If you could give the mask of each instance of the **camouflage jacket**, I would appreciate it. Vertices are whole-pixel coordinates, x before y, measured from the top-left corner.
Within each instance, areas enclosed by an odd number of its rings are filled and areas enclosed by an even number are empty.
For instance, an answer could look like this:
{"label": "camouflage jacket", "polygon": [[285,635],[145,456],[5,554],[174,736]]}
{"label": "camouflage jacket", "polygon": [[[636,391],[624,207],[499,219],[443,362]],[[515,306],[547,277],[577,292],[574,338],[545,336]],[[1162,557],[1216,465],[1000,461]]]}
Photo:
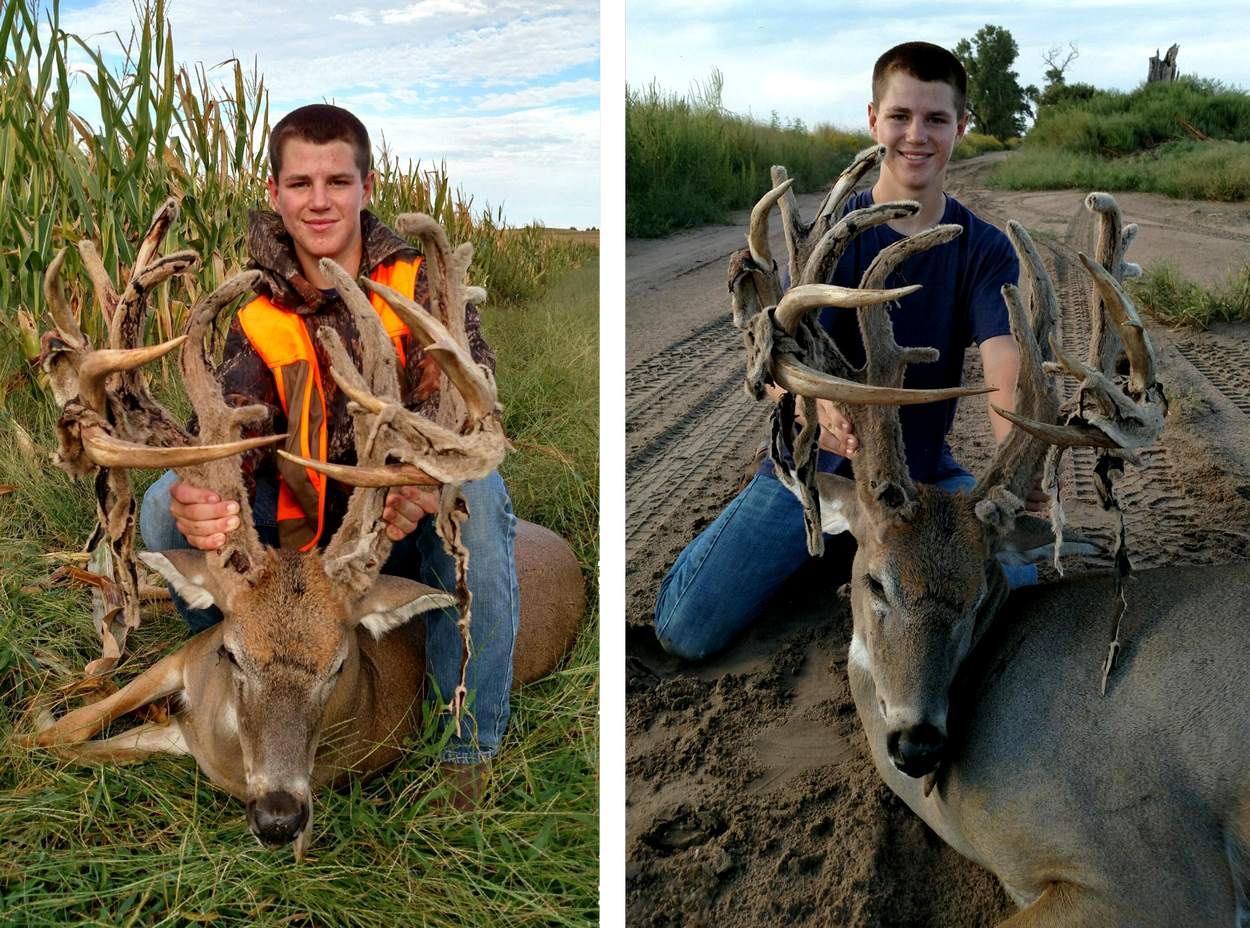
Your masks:
{"label": "camouflage jacket", "polygon": [[[339,294],[320,290],[304,277],[290,238],[278,214],[263,209],[249,212],[248,248],[251,259],[247,267],[264,273],[256,292],[302,315],[311,335],[320,369],[328,373],[330,362],[314,332],[323,325],[333,326],[354,360],[360,364],[359,333]],[[286,422],[273,376],[244,333],[236,315],[228,332],[223,361],[217,372],[227,402],[234,407],[260,403],[270,410],[269,418],[245,432],[245,437],[286,431]],[[411,260],[420,251],[386,226],[370,212],[361,213],[362,241],[361,275],[366,275],[378,266],[401,258]],[[352,423],[346,411],[347,399],[328,375],[322,380],[328,414],[327,436],[329,462],[355,464]],[[407,408],[432,416],[437,407],[438,394],[422,382],[422,374],[430,369],[434,362],[405,335],[406,365],[399,371],[401,396]],[[243,471],[249,494],[254,500],[257,476],[277,477],[273,450],[262,449],[244,454]],[[496,357],[481,336],[479,313],[471,304],[466,311],[466,328],[473,360],[494,370]],[[428,306],[428,281],[423,264],[415,283],[415,300]],[[327,509],[342,509],[347,492],[332,481]]]}

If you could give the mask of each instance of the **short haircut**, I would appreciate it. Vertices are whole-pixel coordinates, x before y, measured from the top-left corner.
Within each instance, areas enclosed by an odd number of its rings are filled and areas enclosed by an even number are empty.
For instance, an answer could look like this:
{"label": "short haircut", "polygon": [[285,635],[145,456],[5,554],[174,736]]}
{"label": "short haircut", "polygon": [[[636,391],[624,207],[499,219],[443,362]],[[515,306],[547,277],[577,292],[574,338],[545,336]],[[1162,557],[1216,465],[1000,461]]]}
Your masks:
{"label": "short haircut", "polygon": [[940,46],[925,42],[908,42],[893,47],[879,57],[874,67],[872,82],[873,104],[877,108],[884,93],[889,76],[896,71],[901,71],[921,81],[939,81],[949,84],[954,90],[954,100],[957,118],[964,116],[967,99],[967,74],[964,67],[952,52]]}
{"label": "short haircut", "polygon": [[364,181],[371,167],[371,148],[368,133],[362,122],[348,110],[328,104],[311,104],[296,109],[285,116],[272,128],[269,139],[269,155],[271,174],[275,180],[280,178],[283,146],[288,139],[297,138],[315,144],[326,144],[336,141],[346,141],[352,146],[356,164]]}

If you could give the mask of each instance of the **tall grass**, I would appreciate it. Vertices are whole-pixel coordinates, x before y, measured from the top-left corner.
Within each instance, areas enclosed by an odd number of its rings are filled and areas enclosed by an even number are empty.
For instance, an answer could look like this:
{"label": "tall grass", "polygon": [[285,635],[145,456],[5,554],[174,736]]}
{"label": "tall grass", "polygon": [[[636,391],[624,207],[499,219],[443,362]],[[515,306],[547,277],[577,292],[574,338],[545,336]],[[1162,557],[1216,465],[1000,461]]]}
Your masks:
{"label": "tall grass", "polygon": [[1206,288],[1184,276],[1176,267],[1168,263],[1161,263],[1146,271],[1141,278],[1129,281],[1131,295],[1138,306],[1167,324],[1201,329],[1220,322],[1250,322],[1250,262],[1232,274],[1222,283],[1210,288]]}
{"label": "tall grass", "polygon": [[770,124],[726,111],[720,103],[721,76],[714,71],[709,81],[685,96],[665,91],[654,82],[643,88],[626,87],[626,235],[657,236],[705,222],[723,221],[729,210],[749,206],[771,186],[769,171],[772,164],[785,165],[800,191],[815,189],[835,177],[854,153],[871,143],[866,134],[843,132],[823,124],[810,131],[797,122],[787,126],[775,118]]}
{"label": "tall grass", "polygon": [[[88,234],[101,243],[105,264],[122,280],[155,207],[169,194],[182,196],[183,214],[166,247],[194,247],[209,257],[195,277],[156,293],[152,338],[179,331],[188,301],[245,261],[242,216],[260,202],[269,109],[262,76],[228,62],[224,91],[211,71],[175,67],[172,35],[160,3],[142,9],[118,69],[109,70],[103,55],[57,27],[55,6],[48,13],[50,39],[39,39],[33,6],[9,3],[0,9],[0,437],[0,498],[0,925],[561,925],[586,925],[597,915],[597,619],[592,619],[564,667],[549,679],[513,695],[513,719],[484,805],[472,815],[435,809],[437,737],[414,743],[394,771],[344,792],[318,795],[310,859],[296,868],[287,853],[260,850],[247,832],[242,806],[210,785],[188,759],[157,758],[132,767],[63,767],[47,753],[17,748],[10,735],[28,726],[30,705],[75,679],[98,648],[87,595],[82,589],[30,589],[81,548],[95,521],[89,482],[72,480],[49,463],[56,411],[28,364],[29,333],[42,326],[42,272],[59,247]],[[501,215],[478,214],[442,171],[401,164],[384,149],[377,154],[376,211],[384,220],[405,209],[429,212],[445,225],[452,240],[475,243],[474,280],[490,290],[483,326],[500,356],[498,379],[506,426],[518,450],[504,466],[518,515],[545,523],[571,539],[589,581],[597,564],[597,310],[594,266],[579,268],[598,249],[534,230],[508,230]],[[181,620],[166,610],[150,611],[118,676],[122,682],[186,640]],[[103,322],[72,251],[64,277],[88,333],[98,341]],[[88,80],[102,116],[92,127],[69,109],[70,82]],[[91,75],[76,78],[67,67],[72,47],[89,56]],[[157,377],[154,390],[182,410],[179,385]]]}
{"label": "tall grass", "polygon": [[1133,156],[1112,159],[1054,149],[1022,148],[997,166],[985,179],[988,186],[1009,189],[1071,189],[1154,192],[1177,198],[1225,201],[1240,201],[1250,198],[1250,143],[1181,141],[1160,146],[1152,151]]}

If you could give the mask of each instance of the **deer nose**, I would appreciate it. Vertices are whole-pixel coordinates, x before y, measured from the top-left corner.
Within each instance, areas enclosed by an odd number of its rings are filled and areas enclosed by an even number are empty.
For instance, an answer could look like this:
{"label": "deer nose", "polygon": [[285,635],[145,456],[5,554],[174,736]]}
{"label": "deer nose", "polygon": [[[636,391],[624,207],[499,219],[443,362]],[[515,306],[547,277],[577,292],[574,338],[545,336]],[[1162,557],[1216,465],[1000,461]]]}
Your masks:
{"label": "deer nose", "polygon": [[893,764],[901,772],[910,777],[920,778],[934,771],[942,760],[945,748],[945,736],[934,724],[922,723],[917,725],[890,732],[887,736],[887,750]]}
{"label": "deer nose", "polygon": [[248,803],[247,814],[251,831],[267,846],[276,847],[289,843],[301,832],[307,823],[309,812],[307,804],[291,793],[280,791],[271,791]]}

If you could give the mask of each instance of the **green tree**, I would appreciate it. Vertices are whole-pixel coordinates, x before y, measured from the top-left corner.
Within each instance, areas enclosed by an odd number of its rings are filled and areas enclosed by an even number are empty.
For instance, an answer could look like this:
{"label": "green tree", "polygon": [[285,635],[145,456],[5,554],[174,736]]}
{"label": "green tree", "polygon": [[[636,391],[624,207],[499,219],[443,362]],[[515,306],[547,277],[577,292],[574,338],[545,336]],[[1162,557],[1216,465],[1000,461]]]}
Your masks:
{"label": "green tree", "polygon": [[1020,87],[1017,73],[1011,67],[1018,55],[1018,47],[1010,32],[1004,28],[987,24],[970,40],[962,38],[953,50],[967,71],[969,80],[968,107],[973,117],[975,131],[994,136],[1001,140],[1021,135],[1024,129],[1024,119],[1031,111],[1028,100],[1039,92],[1034,86]]}

